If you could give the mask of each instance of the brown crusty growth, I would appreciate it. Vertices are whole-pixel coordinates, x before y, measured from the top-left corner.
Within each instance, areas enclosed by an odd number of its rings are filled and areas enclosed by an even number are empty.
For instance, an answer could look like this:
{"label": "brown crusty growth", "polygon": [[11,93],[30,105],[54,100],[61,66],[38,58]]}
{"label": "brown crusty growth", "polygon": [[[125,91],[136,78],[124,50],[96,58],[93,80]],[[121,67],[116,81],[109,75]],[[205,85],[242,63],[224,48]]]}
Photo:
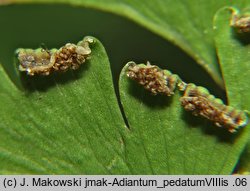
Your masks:
{"label": "brown crusty growth", "polygon": [[54,70],[67,71],[65,70],[71,69],[75,70],[79,68],[81,64],[85,62],[86,60],[90,58],[91,50],[89,47],[89,43],[92,43],[91,39],[88,39],[88,41],[78,43],[78,45],[72,44],[73,43],[68,43],[55,52],[54,57],[54,64],[53,66]]}
{"label": "brown crusty growth", "polygon": [[250,31],[250,14],[248,13],[240,14],[238,10],[233,9],[232,11],[233,13],[231,22],[231,26],[235,28],[238,33],[249,33]]}
{"label": "brown crusty growth", "polygon": [[45,51],[44,49],[40,48],[39,48],[35,50],[31,49],[18,49],[17,52],[17,57],[20,63],[19,68],[20,71],[26,71],[28,75],[32,75],[32,76],[36,74],[47,75],[51,72],[53,65],[53,64],[51,61],[51,55],[50,51]]}
{"label": "brown crusty growth", "polygon": [[87,37],[76,45],[71,43],[68,43],[62,47],[58,50],[54,49],[50,50],[46,50],[41,48],[35,50],[29,49],[19,49],[15,52],[17,52],[17,57],[20,63],[19,68],[20,71],[26,71],[28,75],[48,75],[55,71],[66,71],[69,69],[75,70],[88,59],[90,58],[91,50],[89,44],[94,42],[93,38]]}
{"label": "brown crusty growth", "polygon": [[149,90],[153,95],[160,94],[170,96],[174,94],[174,92],[178,79],[179,79],[177,75],[175,75],[170,72],[166,70],[163,70],[158,67],[154,65],[150,65],[148,61],[147,65],[143,64],[137,64],[133,62],[129,62],[128,65],[127,72],[127,76],[132,79],[139,83],[141,85],[147,90]]}
{"label": "brown crusty growth", "polygon": [[245,112],[223,104],[222,100],[216,98],[208,92],[208,90],[203,87],[197,86],[193,84],[188,84],[186,87],[184,95],[180,98],[181,104],[187,111],[191,111],[193,115],[197,116],[201,116],[213,122],[216,126],[221,127],[228,129],[228,131],[232,133],[237,131],[237,129],[246,125],[248,120]]}

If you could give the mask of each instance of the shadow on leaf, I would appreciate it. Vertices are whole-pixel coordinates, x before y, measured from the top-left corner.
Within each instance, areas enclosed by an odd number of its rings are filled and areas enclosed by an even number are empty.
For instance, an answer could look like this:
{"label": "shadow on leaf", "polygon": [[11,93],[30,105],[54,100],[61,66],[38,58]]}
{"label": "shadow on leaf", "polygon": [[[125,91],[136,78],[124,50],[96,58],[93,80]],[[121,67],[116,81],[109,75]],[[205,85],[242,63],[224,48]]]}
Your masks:
{"label": "shadow on leaf", "polygon": [[40,91],[44,92],[53,87],[57,85],[55,84],[66,84],[70,83],[75,80],[77,80],[83,77],[85,72],[89,69],[90,65],[90,63],[86,62],[88,63],[84,63],[78,70],[72,71],[74,70],[69,70],[65,72],[55,72],[47,76],[29,76],[25,73],[23,71],[20,76],[22,84],[25,90],[27,90],[29,93],[35,91]]}
{"label": "shadow on leaf", "polygon": [[139,100],[140,100],[149,107],[153,109],[165,109],[163,108],[169,107],[172,101],[172,96],[157,95],[153,95],[153,94],[146,90],[141,86],[136,83],[137,82],[131,81],[130,80],[129,87],[129,94],[130,94]]}
{"label": "shadow on leaf", "polygon": [[205,134],[213,136],[217,136],[219,142],[226,142],[232,144],[236,141],[237,137],[242,133],[242,130],[240,128],[239,132],[234,133],[230,133],[226,128],[221,127],[217,127],[214,123],[207,120],[201,117],[192,115],[192,113],[190,112],[188,112],[183,109],[181,117],[182,121],[183,120],[187,123],[190,128],[201,128],[202,132]]}
{"label": "shadow on leaf", "polygon": [[235,30],[233,30],[233,37],[237,39],[243,46],[248,46],[250,43],[250,32],[246,33],[237,33],[237,31]]}

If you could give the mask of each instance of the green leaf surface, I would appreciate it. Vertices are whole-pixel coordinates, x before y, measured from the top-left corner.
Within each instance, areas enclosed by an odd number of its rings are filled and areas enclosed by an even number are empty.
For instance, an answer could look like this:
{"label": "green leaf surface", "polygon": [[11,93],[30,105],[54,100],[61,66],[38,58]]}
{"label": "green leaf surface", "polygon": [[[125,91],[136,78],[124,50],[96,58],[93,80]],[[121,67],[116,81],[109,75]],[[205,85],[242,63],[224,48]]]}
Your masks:
{"label": "green leaf surface", "polygon": [[[127,157],[131,162],[138,161],[135,166],[136,170],[141,173],[146,173],[149,171],[156,174],[162,174],[166,172],[169,174],[227,174],[231,173],[245,144],[247,136],[247,128],[240,133],[234,135],[229,133],[224,129],[220,129],[205,120],[195,117],[183,110],[180,104],[178,92],[172,97],[152,96],[141,87],[129,80],[126,76],[126,72],[127,66],[125,66],[120,77],[120,94],[123,107],[132,133],[130,139],[126,142]],[[135,151],[139,154],[134,155]],[[141,167],[143,163],[143,169]]]}
{"label": "green leaf surface", "polygon": [[178,101],[179,97],[178,92],[173,98],[163,97],[157,98],[152,96],[127,79],[122,71],[120,89],[121,97],[127,119],[131,129],[126,128],[120,113],[115,95],[107,55],[98,41],[93,47],[92,59],[78,71],[59,74],[48,77],[22,77],[26,92],[18,91],[1,68],[1,99],[0,106],[1,126],[0,141],[1,174],[25,173],[40,174],[165,174],[227,174],[231,172],[244,142],[244,132],[234,136],[222,129],[218,129],[202,120],[198,120],[182,110]]}
{"label": "green leaf surface", "polygon": [[214,22],[215,36],[215,40],[221,68],[223,76],[225,83],[228,100],[229,104],[235,107],[247,110],[250,110],[250,94],[249,87],[250,65],[250,57],[249,53],[250,49],[249,38],[248,36],[242,36],[241,34],[237,34],[230,25],[232,14],[230,8],[222,8],[215,16]]}
{"label": "green leaf surface", "polygon": [[124,161],[124,147],[123,138],[124,124],[119,109],[114,91],[108,59],[104,49],[98,41],[93,47],[93,55],[91,60],[81,67],[78,71],[43,77],[29,77],[23,76],[22,81],[25,87],[25,92],[22,92],[15,87],[8,78],[2,68],[0,78],[0,100],[0,114],[1,118],[0,131],[0,174],[12,173],[67,174],[111,174],[118,173],[127,174],[131,172]]}
{"label": "green leaf surface", "polygon": [[[120,79],[120,94],[123,107],[129,127],[124,123],[114,90],[108,58],[104,49],[98,40],[93,47],[93,54],[92,59],[82,66],[80,70],[44,77],[28,77],[24,75],[20,76],[12,62],[14,55],[14,50],[19,47],[36,47],[42,42],[49,42],[49,49],[52,45],[61,46],[66,43],[64,39],[76,39],[88,30],[93,34],[92,29],[86,20],[93,19],[95,15],[83,17],[78,11],[72,18],[73,13],[69,16],[61,17],[60,12],[54,7],[43,9],[32,7],[32,11],[22,8],[2,9],[0,39],[0,58],[1,64],[0,73],[0,170],[0,174],[151,174],[227,174],[231,173],[246,142],[248,132],[247,128],[234,135],[186,112],[181,107],[179,101],[180,96],[178,92],[172,98],[153,96],[134,83],[128,80],[124,74],[126,66],[122,72]],[[143,6],[135,1],[107,1],[95,0],[54,1],[44,0],[35,2],[66,2],[71,4],[97,8],[123,15],[137,21],[151,30],[172,41],[199,61],[215,78],[219,78],[213,40],[212,19],[215,10],[225,4],[225,1],[208,1],[204,4],[200,3],[207,11],[203,11],[185,1],[157,1],[153,7],[151,1],[146,1]],[[243,100],[236,100],[235,104],[240,107],[244,105]],[[141,51],[146,47],[134,47],[133,52]],[[248,1],[236,1],[242,6],[248,4]],[[19,20],[14,19],[10,15],[20,15]],[[33,20],[27,12],[37,15]],[[133,35],[128,39],[133,42]],[[101,23],[98,19],[94,24]],[[124,49],[122,44],[118,49]],[[20,2],[34,2],[21,0]],[[158,46],[152,48],[157,51]],[[18,88],[23,87],[23,92]]]}
{"label": "green leaf surface", "polygon": [[244,151],[241,156],[239,162],[238,169],[235,170],[237,170],[236,172],[240,174],[250,174],[250,139],[249,139]]}
{"label": "green leaf surface", "polygon": [[[226,7],[217,12],[214,19],[215,41],[220,62],[222,72],[225,83],[228,100],[230,105],[243,110],[247,110],[248,113],[250,109],[250,92],[249,87],[250,65],[250,54],[249,56],[250,48],[249,34],[239,34],[230,26],[230,22],[232,17],[232,10],[236,11],[237,9],[233,7]],[[249,154],[246,154],[242,156],[245,157],[244,162],[249,167],[250,161]],[[249,153],[249,147],[248,145],[246,153]],[[250,135],[250,133],[247,134]]]}
{"label": "green leaf surface", "polygon": [[212,0],[208,1],[202,0],[188,0],[190,1],[182,0],[156,0],[152,1],[148,0],[139,1],[133,0],[105,0],[107,1],[99,0],[35,0],[8,0],[4,3],[66,3],[74,5],[96,8],[114,13],[128,18],[138,23],[175,44],[185,51],[201,65],[212,77],[215,81],[223,87],[223,83],[218,66],[213,38],[212,19],[217,10],[222,7],[228,5],[235,5],[239,7],[250,5],[250,2],[246,0],[228,1],[222,0]]}

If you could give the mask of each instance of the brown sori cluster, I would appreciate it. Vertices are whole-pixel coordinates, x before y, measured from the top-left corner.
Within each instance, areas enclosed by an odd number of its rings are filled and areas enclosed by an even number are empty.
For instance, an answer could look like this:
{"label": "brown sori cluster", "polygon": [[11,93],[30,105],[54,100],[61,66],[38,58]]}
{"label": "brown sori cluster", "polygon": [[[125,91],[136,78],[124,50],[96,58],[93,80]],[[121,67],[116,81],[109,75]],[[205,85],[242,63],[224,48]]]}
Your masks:
{"label": "brown sori cluster", "polygon": [[239,18],[235,21],[234,26],[237,30],[238,33],[249,33],[250,31],[250,16],[246,17],[243,17]]}
{"label": "brown sori cluster", "polygon": [[20,71],[26,71],[28,75],[33,75],[37,74],[42,75],[48,75],[54,71],[66,71],[69,69],[77,70],[79,66],[85,62],[85,60],[90,58],[91,50],[88,45],[93,42],[93,38],[88,37],[81,41],[76,45],[71,43],[67,43],[66,45],[62,47],[58,50],[54,49],[50,50],[45,50],[41,48],[35,50],[29,49],[18,49],[17,51],[18,59],[20,63],[19,68]]}
{"label": "brown sori cluster", "polygon": [[235,132],[241,127],[245,126],[247,123],[247,117],[245,113],[245,112],[232,108],[234,107],[227,106],[223,104],[222,100],[216,98],[208,92],[208,90],[204,88],[199,86],[195,86],[194,84],[188,84],[185,91],[184,95],[180,99],[182,106],[188,111],[192,111],[192,113],[196,116],[201,116],[208,119],[213,122],[218,126],[227,128],[229,132]]}
{"label": "brown sori cluster", "polygon": [[160,94],[170,96],[173,94],[178,80],[178,76],[173,74],[167,70],[163,70],[156,66],[152,65],[149,64],[151,63],[147,63],[147,65],[143,64],[138,64],[138,65],[133,62],[129,62],[128,65],[127,72],[127,76],[132,79],[136,81],[146,89],[150,91],[153,95]]}
{"label": "brown sori cluster", "polygon": [[53,64],[51,61],[51,55],[50,51],[45,51],[44,49],[40,48],[35,50],[31,49],[18,49],[17,51],[19,63],[20,63],[19,68],[20,71],[26,71],[28,75],[32,75],[37,74],[47,75],[51,72],[53,65]]}
{"label": "brown sori cluster", "polygon": [[239,15],[238,11],[233,11],[233,16],[231,22],[231,26],[233,26],[239,34],[240,33],[249,33],[250,31],[250,16],[249,12],[248,14]]}

